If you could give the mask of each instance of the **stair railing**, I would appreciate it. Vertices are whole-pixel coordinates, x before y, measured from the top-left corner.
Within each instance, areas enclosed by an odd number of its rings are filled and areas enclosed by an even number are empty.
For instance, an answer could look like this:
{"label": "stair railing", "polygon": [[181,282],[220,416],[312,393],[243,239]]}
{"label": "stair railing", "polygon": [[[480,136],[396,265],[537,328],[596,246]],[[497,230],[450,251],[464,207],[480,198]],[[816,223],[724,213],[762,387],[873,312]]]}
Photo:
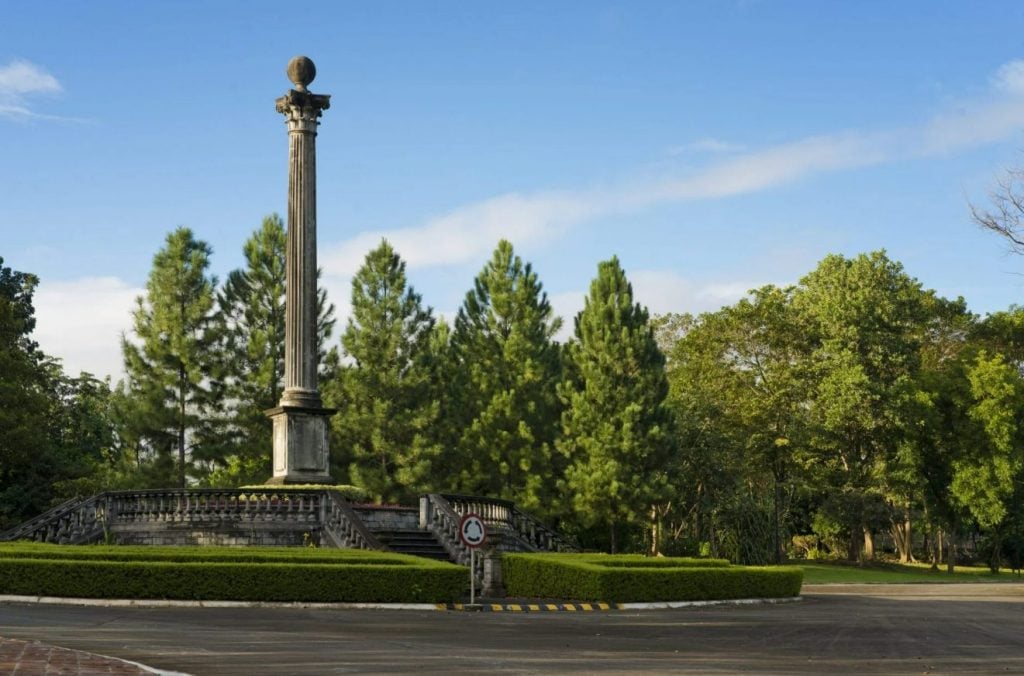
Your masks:
{"label": "stair railing", "polygon": [[336,491],[327,491],[322,520],[324,539],[328,540],[334,547],[373,550],[383,550],[387,549],[373,534],[365,525],[340,492]]}
{"label": "stair railing", "polygon": [[0,541],[26,540],[64,544],[83,544],[102,541],[107,531],[110,514],[109,493],[101,493],[85,499],[74,498],[34,518],[0,534]]}
{"label": "stair railing", "polygon": [[[469,548],[463,543],[459,534],[459,528],[462,516],[456,511],[446,498],[440,494],[432,493],[424,496],[426,503],[425,513],[421,515],[427,521],[423,525],[432,532],[454,562],[468,567],[471,559]],[[483,585],[484,577],[484,556],[473,557],[475,565],[472,573],[478,585]]]}
{"label": "stair railing", "polygon": [[475,513],[481,517],[490,530],[502,533],[504,537],[503,548],[508,551],[547,551],[570,552],[579,551],[575,544],[528,513],[518,508],[514,502],[501,499],[453,494],[440,495],[460,517],[468,513]]}

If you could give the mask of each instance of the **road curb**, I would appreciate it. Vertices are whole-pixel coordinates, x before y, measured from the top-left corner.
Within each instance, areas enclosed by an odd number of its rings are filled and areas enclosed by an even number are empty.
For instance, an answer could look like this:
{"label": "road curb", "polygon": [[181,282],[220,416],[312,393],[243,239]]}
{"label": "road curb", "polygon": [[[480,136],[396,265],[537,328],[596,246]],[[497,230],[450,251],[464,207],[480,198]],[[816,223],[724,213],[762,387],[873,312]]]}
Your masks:
{"label": "road curb", "polygon": [[540,602],[536,603],[483,603],[470,607],[462,603],[340,603],[190,600],[130,599],[102,599],[38,596],[0,595],[0,603],[15,603],[96,607],[173,608],[296,608],[300,609],[445,611],[466,612],[471,611],[525,613],[562,612],[602,612],[620,610],[650,610],[718,606],[790,603],[804,600],[802,596],[779,598],[732,599],[722,600],[616,603],[597,602],[593,603]]}
{"label": "road curb", "polygon": [[345,603],[289,602],[235,601],[200,600],[125,599],[102,599],[63,597],[7,595],[0,595],[0,603],[23,603],[47,605],[64,605],[98,607],[178,608],[289,608],[312,609],[361,609],[438,611],[437,604],[429,603]]}
{"label": "road curb", "polygon": [[728,599],[720,600],[655,602],[618,603],[599,602],[595,603],[481,603],[471,607],[467,604],[459,603],[437,604],[437,610],[525,613],[552,612],[585,612],[627,610],[650,610],[718,606],[731,606],[788,603],[802,601],[802,596],[781,598]]}

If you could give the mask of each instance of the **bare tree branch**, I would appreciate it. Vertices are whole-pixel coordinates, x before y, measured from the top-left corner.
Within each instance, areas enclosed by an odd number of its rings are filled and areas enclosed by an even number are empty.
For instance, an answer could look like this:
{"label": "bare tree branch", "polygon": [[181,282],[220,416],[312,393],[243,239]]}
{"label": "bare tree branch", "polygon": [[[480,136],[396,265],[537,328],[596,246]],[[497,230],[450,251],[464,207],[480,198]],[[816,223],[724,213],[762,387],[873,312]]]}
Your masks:
{"label": "bare tree branch", "polygon": [[1024,255],[1024,169],[1011,169],[998,183],[998,188],[989,193],[990,209],[982,209],[973,204],[969,204],[972,220],[980,227],[995,233],[1007,241],[1009,250],[1014,254]]}

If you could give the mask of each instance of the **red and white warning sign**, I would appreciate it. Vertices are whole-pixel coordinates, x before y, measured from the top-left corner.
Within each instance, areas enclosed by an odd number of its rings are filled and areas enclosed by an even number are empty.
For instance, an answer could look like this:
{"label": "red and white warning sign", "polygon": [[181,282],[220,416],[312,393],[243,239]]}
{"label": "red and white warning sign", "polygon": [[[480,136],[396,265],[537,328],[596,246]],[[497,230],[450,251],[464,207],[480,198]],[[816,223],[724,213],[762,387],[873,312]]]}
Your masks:
{"label": "red and white warning sign", "polygon": [[484,544],[487,535],[485,525],[481,517],[475,514],[471,513],[463,516],[460,522],[459,531],[460,537],[463,543],[468,547],[473,548],[477,548]]}

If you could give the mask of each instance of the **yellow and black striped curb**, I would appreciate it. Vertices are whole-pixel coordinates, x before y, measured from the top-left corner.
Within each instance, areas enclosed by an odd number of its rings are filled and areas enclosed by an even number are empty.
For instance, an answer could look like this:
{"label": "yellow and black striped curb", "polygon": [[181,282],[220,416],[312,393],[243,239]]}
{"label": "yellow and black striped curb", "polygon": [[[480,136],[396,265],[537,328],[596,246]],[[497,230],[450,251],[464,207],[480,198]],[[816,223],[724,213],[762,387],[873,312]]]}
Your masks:
{"label": "yellow and black striped curb", "polygon": [[462,603],[437,603],[437,609],[454,611],[475,610],[494,612],[582,612],[617,610],[621,608],[621,604],[599,602],[601,603],[485,603],[474,606]]}
{"label": "yellow and black striped curb", "polygon": [[485,603],[473,605],[461,603],[436,603],[436,609],[443,611],[477,611],[525,613],[534,612],[583,612],[625,610],[653,610],[691,608],[715,606],[729,606],[789,603],[803,601],[803,596],[793,597],[707,600],[700,601],[638,602],[616,603],[601,602],[593,603]]}

